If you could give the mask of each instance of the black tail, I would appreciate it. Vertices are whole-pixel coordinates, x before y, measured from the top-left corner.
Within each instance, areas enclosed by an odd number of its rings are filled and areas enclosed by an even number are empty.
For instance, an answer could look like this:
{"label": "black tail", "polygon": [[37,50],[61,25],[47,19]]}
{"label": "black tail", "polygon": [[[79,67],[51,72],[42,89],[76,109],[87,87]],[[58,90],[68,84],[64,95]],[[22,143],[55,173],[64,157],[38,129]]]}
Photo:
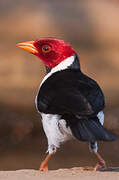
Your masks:
{"label": "black tail", "polygon": [[90,141],[88,142],[92,141],[93,142],[97,140],[106,141],[112,141],[116,140],[116,136],[114,135],[109,131],[102,126],[97,117],[93,119],[75,119],[75,123],[71,124],[72,123],[68,123],[68,124],[70,127],[74,136],[78,139],[82,141]]}

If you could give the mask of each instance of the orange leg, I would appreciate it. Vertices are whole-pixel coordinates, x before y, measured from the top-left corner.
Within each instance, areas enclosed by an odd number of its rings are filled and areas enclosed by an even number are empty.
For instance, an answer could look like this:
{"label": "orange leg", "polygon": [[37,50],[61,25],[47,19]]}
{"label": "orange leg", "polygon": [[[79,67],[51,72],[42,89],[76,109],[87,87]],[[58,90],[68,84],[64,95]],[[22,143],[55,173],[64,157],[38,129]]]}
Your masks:
{"label": "orange leg", "polygon": [[106,167],[106,163],[105,162],[98,152],[95,152],[95,154],[98,160],[98,164],[96,165],[95,170],[99,170],[101,168],[105,168]]}
{"label": "orange leg", "polygon": [[48,167],[47,164],[52,155],[53,154],[48,154],[45,159],[41,164],[40,167],[40,171],[48,172],[46,171],[48,171]]}

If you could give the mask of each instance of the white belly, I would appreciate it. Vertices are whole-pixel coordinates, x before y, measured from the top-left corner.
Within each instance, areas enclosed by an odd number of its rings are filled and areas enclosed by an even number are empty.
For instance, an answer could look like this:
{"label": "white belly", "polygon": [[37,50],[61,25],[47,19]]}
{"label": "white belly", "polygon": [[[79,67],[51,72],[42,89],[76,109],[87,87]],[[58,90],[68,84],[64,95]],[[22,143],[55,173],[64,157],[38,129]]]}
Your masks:
{"label": "white belly", "polygon": [[66,141],[72,138],[72,133],[69,127],[67,129],[66,125],[66,121],[62,119],[61,120],[59,115],[46,114],[42,113],[41,112],[42,120],[43,128],[47,137],[48,141],[48,152],[50,153],[54,153],[56,150],[60,145],[61,144]]}
{"label": "white belly", "polygon": [[[62,120],[60,115],[48,114],[41,113],[42,119],[43,128],[47,137],[48,141],[48,148],[47,153],[48,151],[51,155],[51,153],[55,153],[57,148],[59,148],[62,143],[73,138],[73,137],[70,127],[66,127],[66,122],[63,118]],[[104,121],[104,114],[102,111],[98,113],[97,116],[101,124],[103,125]],[[96,148],[97,150],[97,146],[96,144]]]}

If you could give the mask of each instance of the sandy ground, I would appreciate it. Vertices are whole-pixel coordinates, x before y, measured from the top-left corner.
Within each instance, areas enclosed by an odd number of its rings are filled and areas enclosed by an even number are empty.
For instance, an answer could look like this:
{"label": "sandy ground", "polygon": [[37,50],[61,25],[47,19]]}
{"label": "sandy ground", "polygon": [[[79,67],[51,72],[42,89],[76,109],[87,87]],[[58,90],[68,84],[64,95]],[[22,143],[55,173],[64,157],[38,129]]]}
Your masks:
{"label": "sandy ground", "polygon": [[0,171],[0,180],[34,180],[50,180],[48,179],[57,180],[75,180],[73,179],[77,180],[81,179],[86,180],[106,180],[104,179],[113,180],[119,180],[119,172],[101,172],[89,171],[85,171],[80,168],[73,168],[71,169],[62,169],[50,171],[46,173],[34,170],[26,170],[8,171]]}

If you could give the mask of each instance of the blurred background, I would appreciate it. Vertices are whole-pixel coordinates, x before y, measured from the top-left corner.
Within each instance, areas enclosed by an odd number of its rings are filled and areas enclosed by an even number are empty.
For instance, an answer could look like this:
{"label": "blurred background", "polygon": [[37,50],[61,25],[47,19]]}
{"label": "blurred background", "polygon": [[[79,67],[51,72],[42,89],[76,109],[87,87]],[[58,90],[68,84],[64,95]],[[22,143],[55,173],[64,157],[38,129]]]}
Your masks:
{"label": "blurred background", "polygon": [[[47,141],[43,131],[40,119],[40,114],[37,113],[34,101],[40,83],[45,74],[45,70],[43,64],[37,58],[32,55],[17,48],[16,47],[16,43],[30,40],[35,40],[41,37],[57,37],[69,42],[76,50],[80,57],[82,71],[97,81],[103,89],[106,98],[105,119],[105,127],[111,130],[119,136],[119,53],[119,0],[63,0],[51,0],[53,1],[45,0],[10,0],[0,0],[0,170],[11,170],[29,168],[38,169],[42,160],[45,156],[45,152],[47,148]],[[95,165],[96,161],[94,155],[89,152],[87,143],[71,141],[62,146],[61,147],[49,163],[50,169],[58,169],[58,168],[90,165]],[[100,143],[99,150],[107,162],[108,165],[113,166],[119,166],[119,140],[115,142],[109,143]]]}

